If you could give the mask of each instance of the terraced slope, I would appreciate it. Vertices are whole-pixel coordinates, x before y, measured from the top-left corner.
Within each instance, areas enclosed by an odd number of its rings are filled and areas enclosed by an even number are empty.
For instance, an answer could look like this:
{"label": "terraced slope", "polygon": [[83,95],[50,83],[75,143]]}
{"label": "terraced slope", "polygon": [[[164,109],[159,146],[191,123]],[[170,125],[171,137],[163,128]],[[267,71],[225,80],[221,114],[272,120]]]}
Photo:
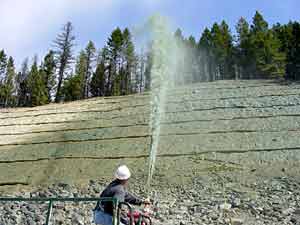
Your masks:
{"label": "terraced slope", "polygon": [[[285,85],[272,81],[256,80],[258,81],[221,81],[210,83],[197,84],[174,90],[169,93],[166,110],[166,114],[162,122],[162,132],[159,148],[159,159],[156,179],[165,179],[171,167],[175,165],[171,172],[182,180],[185,176],[190,176],[209,167],[208,163],[225,162],[231,164],[256,166],[263,162],[277,166],[281,164],[296,166],[300,159],[300,85]],[[120,163],[127,163],[134,171],[137,178],[145,178],[150,140],[148,123],[150,117],[149,94],[122,97],[98,98],[65,104],[55,104],[34,108],[26,108],[10,110],[2,110],[0,114],[0,185],[29,185],[46,184],[61,181],[80,183],[101,177],[110,178],[113,168]]]}

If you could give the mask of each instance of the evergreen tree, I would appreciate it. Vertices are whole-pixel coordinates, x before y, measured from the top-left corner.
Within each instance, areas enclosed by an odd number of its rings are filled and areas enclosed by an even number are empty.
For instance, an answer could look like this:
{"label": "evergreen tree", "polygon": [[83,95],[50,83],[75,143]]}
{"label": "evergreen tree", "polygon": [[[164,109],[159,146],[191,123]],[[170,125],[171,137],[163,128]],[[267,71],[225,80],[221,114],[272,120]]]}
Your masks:
{"label": "evergreen tree", "polygon": [[237,46],[236,61],[239,66],[238,72],[238,77],[244,79],[248,79],[252,77],[252,76],[255,72],[255,60],[253,50],[251,44],[250,34],[250,30],[248,22],[242,17],[238,22],[236,26],[237,36]]}
{"label": "evergreen tree", "polygon": [[103,59],[102,59],[100,63],[97,66],[95,73],[94,73],[92,78],[90,88],[91,86],[91,92],[93,97],[102,96],[106,95],[105,94],[105,71],[106,73],[105,63]]}
{"label": "evergreen tree", "polygon": [[42,72],[44,76],[44,80],[45,86],[47,90],[47,94],[48,102],[51,102],[52,93],[54,89],[55,83],[56,85],[55,76],[56,66],[55,55],[54,51],[50,50],[46,56],[45,56],[42,68]]}
{"label": "evergreen tree", "polygon": [[293,23],[290,21],[289,23],[285,25],[281,25],[280,23],[276,23],[272,28],[272,30],[277,39],[280,41],[280,51],[283,52],[287,53],[288,52],[289,44],[292,38],[293,38],[293,33],[292,35],[293,29]]}
{"label": "evergreen tree", "polygon": [[229,28],[229,27],[225,21],[222,21],[221,26],[222,37],[223,37],[222,45],[224,49],[224,62],[225,60],[224,67],[224,79],[231,79],[235,77],[234,64],[233,53],[234,55],[233,38],[231,32]]}
{"label": "evergreen tree", "polygon": [[[76,82],[80,82],[81,88],[81,97],[78,98],[81,99],[85,98],[85,80],[87,72],[87,59],[86,52],[83,50],[82,50],[79,55],[77,59],[76,65],[75,66],[75,70]],[[74,84],[74,80],[70,80],[73,82]],[[77,77],[78,75],[78,79]]]}
{"label": "evergreen tree", "polygon": [[199,42],[198,45],[200,67],[200,75],[204,81],[211,81],[215,80],[215,57],[213,51],[213,40],[212,35],[209,29],[205,28],[204,32],[203,32]]}
{"label": "evergreen tree", "polygon": [[90,89],[89,90],[90,84],[91,76],[93,72],[93,64],[96,59],[96,49],[94,43],[91,41],[90,40],[85,50],[85,58],[86,56],[85,63],[86,61],[85,70],[85,74],[83,78],[83,88],[82,92],[83,98],[87,98],[89,97]]}
{"label": "evergreen tree", "polygon": [[211,31],[213,44],[213,50],[217,65],[217,75],[218,79],[228,79],[232,78],[234,74],[233,71],[233,39],[228,26],[225,21],[222,21],[222,22],[219,26],[216,22],[213,26]]}
{"label": "evergreen tree", "polygon": [[111,95],[115,93],[119,93],[120,92],[115,90],[119,88],[120,88],[120,74],[119,74],[121,66],[121,56],[123,41],[123,34],[120,28],[116,28],[112,33],[108,40],[108,41],[107,45],[109,54],[108,57],[109,61],[108,74],[108,79],[106,87],[106,91],[108,95]]}
{"label": "evergreen tree", "polygon": [[[75,73],[66,78],[73,61],[74,34],[72,24],[68,22],[54,42],[57,51],[49,51],[38,68],[36,58],[29,72],[27,58],[23,63],[20,73],[15,73],[14,62],[11,56],[8,60],[4,50],[0,50],[0,106],[35,106],[51,102],[53,96],[56,102],[63,100],[68,101],[97,96],[125,95],[134,92],[140,92],[150,89],[151,73],[153,61],[151,43],[146,51],[136,56],[131,33],[127,27],[123,31],[118,27],[112,32],[96,64],[96,49],[93,42],[89,41],[85,49],[80,52],[75,65]],[[175,70],[175,83],[180,84],[221,79],[229,79],[278,78],[283,76],[287,79],[300,79],[300,22],[290,22],[286,25],[276,24],[270,30],[267,22],[260,13],[256,11],[251,25],[242,17],[236,25],[237,36],[235,40],[226,22],[214,23],[211,29],[205,29],[198,43],[193,36],[185,38],[181,29],[177,29],[175,33],[176,47],[180,50],[176,56],[178,60]],[[56,93],[54,89],[57,80]]]}
{"label": "evergreen tree", "polygon": [[292,29],[291,36],[288,40],[287,49],[287,60],[286,73],[287,71],[286,78],[289,79],[300,80],[300,24],[299,22],[295,22],[291,24]]}
{"label": "evergreen tree", "polygon": [[253,24],[251,26],[251,30],[252,32],[257,34],[258,33],[266,33],[268,30],[268,25],[267,21],[265,21],[262,15],[263,14],[260,14],[257,10],[253,18]]}
{"label": "evergreen tree", "polygon": [[255,59],[257,73],[256,71],[256,77],[265,77],[263,78],[272,77],[278,77],[284,75],[285,67],[285,62],[286,56],[284,52],[280,52],[280,43],[279,39],[275,36],[273,31],[268,29],[268,23],[264,20],[262,15],[257,11],[253,19],[253,24],[251,28],[250,34],[252,51]]}
{"label": "evergreen tree", "polygon": [[286,61],[286,54],[282,52],[280,52],[280,44],[279,40],[275,37],[273,32],[272,31],[268,31],[266,37],[264,46],[263,51],[264,49],[264,54],[260,54],[257,59],[257,64],[259,69],[265,77],[269,77],[274,78],[283,77],[285,73],[286,64],[285,59]]}
{"label": "evergreen tree", "polygon": [[6,69],[7,65],[7,57],[4,50],[1,50],[0,53],[0,83],[2,83],[4,79]]}
{"label": "evergreen tree", "polygon": [[64,99],[64,101],[73,101],[78,100],[82,98],[82,78],[78,75],[72,75],[65,79],[64,82],[62,92]]}
{"label": "evergreen tree", "polygon": [[[137,55],[135,61],[133,65],[134,75],[134,81],[131,82],[132,90],[133,93],[141,93],[148,88],[149,91],[150,85],[150,80],[147,80],[146,74],[147,72],[147,66],[148,62],[147,57],[147,52],[144,51],[144,47],[142,47],[141,50],[140,54]],[[148,87],[146,86],[149,85]]]}
{"label": "evergreen tree", "polygon": [[153,54],[151,50],[149,50],[146,56],[145,75],[145,90],[148,91],[150,90],[151,86],[151,73],[153,62]]}
{"label": "evergreen tree", "polygon": [[8,62],[7,60],[6,72],[3,85],[3,93],[4,107],[11,106],[12,106],[15,104],[15,100],[16,100],[14,95],[15,89],[15,83],[16,75],[15,70],[14,61],[12,57],[9,57]]}
{"label": "evergreen tree", "polygon": [[54,42],[55,45],[57,50],[56,51],[57,60],[58,64],[58,81],[55,99],[55,102],[59,102],[61,97],[61,90],[64,78],[66,71],[73,60],[72,50],[74,46],[74,42],[75,38],[72,33],[73,31],[73,27],[70,21],[63,28],[63,30],[61,34],[59,34]]}
{"label": "evergreen tree", "polygon": [[7,65],[7,57],[3,49],[2,51],[1,49],[0,54],[0,107],[1,105],[4,106],[5,104],[5,87],[4,82],[5,76]]}
{"label": "evergreen tree", "polygon": [[216,74],[214,75],[215,79],[221,79],[221,69],[220,67],[222,63],[221,59],[222,57],[223,49],[221,49],[221,42],[222,40],[220,28],[218,24],[216,23],[214,23],[211,30],[212,46],[212,51],[215,59],[216,67],[214,73]]}
{"label": "evergreen tree", "polygon": [[37,57],[35,57],[34,60],[33,64],[31,67],[31,69],[28,78],[28,87],[30,95],[29,100],[29,105],[32,106],[38,106],[46,104],[48,100],[47,92],[47,88],[46,88],[44,79],[43,75],[44,75],[42,71],[38,69],[37,62]]}
{"label": "evergreen tree", "polygon": [[190,36],[186,41],[186,45],[185,49],[186,53],[185,59],[186,65],[187,68],[185,70],[187,76],[188,74],[188,83],[196,82],[200,81],[199,71],[198,66],[198,53],[197,44],[195,38],[192,36]]}
{"label": "evergreen tree", "polygon": [[22,64],[21,71],[18,75],[18,82],[19,86],[17,95],[18,97],[18,106],[28,106],[28,98],[30,94],[30,92],[28,88],[28,81],[27,81],[29,73],[28,60],[26,57]]}
{"label": "evergreen tree", "polygon": [[122,67],[119,72],[115,74],[112,88],[112,95],[115,96],[120,96],[121,94],[121,87],[122,77],[124,76],[124,72]]}
{"label": "evergreen tree", "polygon": [[25,58],[25,59],[22,64],[21,69],[21,71],[17,74],[16,79],[16,84],[17,102],[17,106],[25,106],[26,91],[26,87],[24,84],[26,83],[26,79],[28,74],[28,58]]}
{"label": "evergreen tree", "polygon": [[123,32],[122,45],[122,53],[123,57],[122,64],[121,83],[121,94],[123,95],[130,94],[132,89],[131,84],[131,79],[134,65],[135,65],[136,58],[135,54],[134,43],[133,45],[131,34],[128,28],[125,28]]}

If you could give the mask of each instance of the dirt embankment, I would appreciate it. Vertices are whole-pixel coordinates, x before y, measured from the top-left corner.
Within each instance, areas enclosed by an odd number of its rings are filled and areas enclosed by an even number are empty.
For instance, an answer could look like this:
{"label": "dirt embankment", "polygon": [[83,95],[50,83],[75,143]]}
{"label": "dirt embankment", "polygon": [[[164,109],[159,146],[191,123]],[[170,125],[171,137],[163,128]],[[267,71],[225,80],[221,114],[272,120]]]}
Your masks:
{"label": "dirt embankment", "polygon": [[[274,81],[225,81],[197,84],[174,90],[169,93],[165,115],[162,122],[162,133],[159,145],[157,168],[154,178],[153,189],[160,190],[162,203],[160,207],[165,218],[158,216],[157,221],[163,224],[231,224],[239,224],[239,219],[254,224],[293,224],[292,219],[296,221],[300,198],[297,189],[300,170],[300,84],[284,85]],[[67,184],[78,191],[82,187],[87,188],[93,180],[102,185],[111,179],[111,175],[117,164],[126,163],[134,171],[133,183],[143,186],[146,176],[150,140],[149,127],[149,94],[122,97],[98,98],[65,104],[55,104],[42,107],[0,111],[0,189],[3,195],[21,189],[31,191],[38,187],[48,189],[49,185],[57,183]],[[230,209],[224,211],[221,206],[225,201],[231,204]],[[281,194],[286,197],[282,202],[276,203]],[[239,206],[234,207],[234,201],[240,201]],[[143,193],[136,185],[133,190]],[[238,220],[230,223],[231,218]],[[84,195],[90,195],[88,190]],[[267,206],[264,201],[269,201]],[[172,201],[176,202],[171,206]]]}

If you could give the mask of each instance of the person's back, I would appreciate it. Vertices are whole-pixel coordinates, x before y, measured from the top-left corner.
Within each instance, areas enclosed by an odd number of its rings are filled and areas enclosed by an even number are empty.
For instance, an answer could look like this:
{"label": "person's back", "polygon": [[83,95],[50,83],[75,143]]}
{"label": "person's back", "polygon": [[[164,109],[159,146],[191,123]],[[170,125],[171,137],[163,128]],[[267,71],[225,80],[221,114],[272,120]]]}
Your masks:
{"label": "person's back", "polygon": [[[109,184],[100,195],[100,198],[115,198],[119,201],[118,197],[123,191],[125,194],[125,190],[123,186],[119,180],[115,180]],[[100,206],[103,208],[104,212],[108,214],[113,215],[113,203],[110,201],[103,201]],[[121,198],[120,200],[122,200]]]}
{"label": "person's back", "polygon": [[[126,202],[130,204],[136,205],[140,205],[146,202],[138,198],[127,192],[126,187],[131,174],[129,170],[126,166],[120,166],[117,170],[115,174],[116,179],[109,184],[100,195],[100,198],[113,198],[117,200],[117,202]],[[94,219],[96,224],[108,225],[112,225],[112,219],[114,208],[112,201],[102,201],[97,203],[95,210]],[[126,216],[122,217],[121,215],[121,222],[124,224],[128,224],[128,219]]]}

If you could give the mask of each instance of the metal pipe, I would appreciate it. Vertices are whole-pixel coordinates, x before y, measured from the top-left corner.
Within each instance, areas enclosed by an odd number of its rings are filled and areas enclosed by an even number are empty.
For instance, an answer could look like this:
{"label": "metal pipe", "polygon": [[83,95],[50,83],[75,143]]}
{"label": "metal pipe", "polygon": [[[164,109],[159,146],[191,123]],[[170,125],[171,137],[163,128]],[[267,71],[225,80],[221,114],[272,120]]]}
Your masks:
{"label": "metal pipe", "polygon": [[6,198],[4,197],[0,198],[0,202],[2,201],[7,202],[11,201],[20,202],[46,202],[50,201],[55,202],[55,201],[64,202],[80,202],[97,201],[116,201],[116,199],[107,197],[105,198],[61,198],[57,197],[49,198],[16,198],[8,197]]}
{"label": "metal pipe", "polygon": [[50,200],[49,202],[47,214],[46,221],[45,225],[50,225],[50,221],[52,213],[53,203],[54,202]]}
{"label": "metal pipe", "polygon": [[49,202],[48,205],[48,209],[47,214],[46,221],[45,225],[50,225],[51,215],[52,215],[53,203],[56,202],[85,202],[98,201],[102,202],[105,201],[109,201],[113,202],[114,207],[113,224],[115,225],[119,225],[119,221],[115,220],[116,214],[116,210],[119,211],[119,208],[117,208],[117,203],[118,203],[117,199],[113,198],[106,197],[104,198],[57,198],[59,197],[53,198],[15,198],[9,197],[5,198],[1,197],[0,202]]}
{"label": "metal pipe", "polygon": [[118,212],[119,215],[119,212],[122,206],[123,205],[127,206],[129,210],[130,214],[130,225],[134,225],[133,212],[132,206],[128,203],[124,202],[121,202],[119,203]]}
{"label": "metal pipe", "polygon": [[146,219],[146,221],[147,219],[149,223],[148,224],[148,225],[152,225],[152,221],[150,217],[145,215],[142,215],[142,218]]}

